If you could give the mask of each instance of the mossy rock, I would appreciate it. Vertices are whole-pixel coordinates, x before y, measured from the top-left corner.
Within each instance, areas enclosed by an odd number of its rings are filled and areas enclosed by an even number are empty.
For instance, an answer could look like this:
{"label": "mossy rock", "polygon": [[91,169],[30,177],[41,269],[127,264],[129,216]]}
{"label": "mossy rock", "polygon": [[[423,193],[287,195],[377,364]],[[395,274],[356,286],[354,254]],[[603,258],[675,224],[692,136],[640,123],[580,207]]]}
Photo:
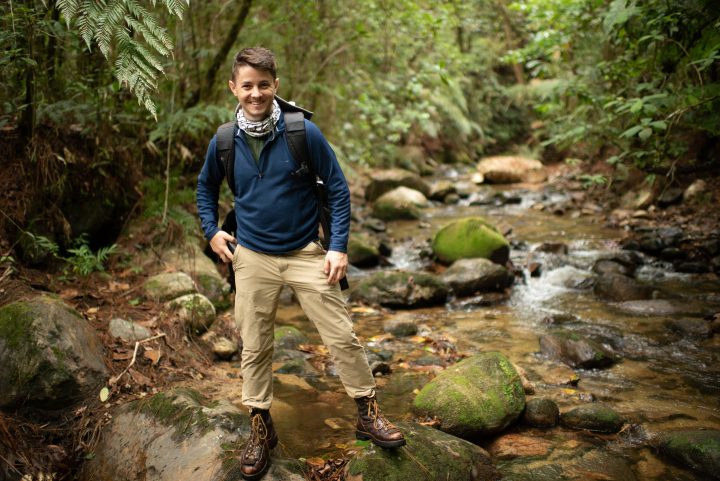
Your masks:
{"label": "mossy rock", "polygon": [[366,233],[351,233],[349,239],[347,251],[348,257],[348,262],[354,266],[359,267],[372,267],[378,265],[380,260],[379,241]]}
{"label": "mossy rock", "polygon": [[427,206],[427,198],[420,192],[416,190],[404,187],[398,187],[393,190],[382,195],[374,202],[372,210],[373,216],[385,221],[398,220],[414,220],[422,218],[419,208]]}
{"label": "mossy rock", "polygon": [[351,459],[347,467],[347,481],[426,481],[466,480],[489,481],[499,480],[500,476],[491,463],[490,455],[479,446],[429,427],[411,423],[402,422],[397,425],[403,432],[408,446],[401,449],[379,449],[370,445]]}
{"label": "mossy rock", "polygon": [[73,309],[54,297],[42,295],[27,301],[17,301],[0,308],[0,389],[0,407],[12,407],[27,406],[48,410],[64,408],[69,404],[95,394],[108,377],[102,354],[102,346],[91,326]]}
{"label": "mossy rock", "polygon": [[183,295],[195,292],[195,286],[191,277],[187,274],[183,272],[168,272],[155,275],[147,279],[144,286],[145,295],[149,298],[156,301],[165,301],[179,297]]}
{"label": "mossy rock", "polygon": [[195,293],[196,294],[188,294],[172,300],[168,304],[169,307],[176,310],[176,314],[187,330],[197,333],[201,333],[206,331],[212,324],[216,317],[216,311],[214,305],[204,295]]}
{"label": "mossy rock", "polygon": [[301,344],[305,344],[309,342],[307,336],[294,326],[286,325],[281,326],[277,326],[274,331],[274,337],[275,349],[296,349]]}
{"label": "mossy rock", "polygon": [[618,413],[609,407],[598,404],[589,404],[591,405],[582,406],[575,408],[561,415],[561,421],[564,426],[574,429],[580,429],[603,433],[617,433],[622,427],[625,421]]}
{"label": "mossy rock", "polygon": [[510,247],[508,242],[497,228],[481,217],[472,217],[454,221],[440,229],[433,238],[432,245],[433,252],[440,261],[448,264],[463,258],[485,258],[502,265],[506,264],[509,258]]}
{"label": "mossy rock", "polygon": [[466,439],[476,439],[483,435],[495,433],[503,430],[516,420],[522,413],[525,406],[525,395],[520,376],[506,356],[498,352],[486,352],[466,359],[448,368],[423,387],[414,400],[413,409],[417,414],[438,417],[441,422],[441,430]]}
{"label": "mossy rock", "polygon": [[198,291],[209,299],[213,304],[217,310],[223,310],[228,308],[232,305],[231,298],[232,294],[229,283],[215,272],[198,272],[196,276],[198,287]]}
{"label": "mossy rock", "polygon": [[396,188],[401,186],[416,190],[422,193],[427,197],[430,193],[430,187],[418,174],[402,169],[387,169],[373,172],[369,184],[365,190],[365,199],[370,202],[374,201],[384,194]]}
{"label": "mossy rock", "polygon": [[533,398],[526,403],[525,411],[523,414],[523,421],[530,426],[541,427],[552,427],[558,424],[559,420],[559,410],[558,406],[553,400],[545,398]]}
{"label": "mossy rock", "polygon": [[360,282],[353,290],[350,295],[351,300],[399,308],[412,308],[444,304],[448,293],[447,288],[439,278],[429,273],[400,271],[377,272]]}
{"label": "mossy rock", "polygon": [[653,442],[654,447],[658,450],[660,454],[681,464],[695,470],[720,480],[720,430],[714,429],[704,430],[696,429],[694,430],[684,430],[672,431],[659,434]]}
{"label": "mossy rock", "polygon": [[453,290],[457,296],[469,296],[478,292],[501,291],[510,286],[513,281],[513,277],[508,269],[487,259],[479,258],[471,259],[460,259],[456,261],[442,274],[442,278]]}
{"label": "mossy rock", "polygon": [[609,367],[616,362],[616,358],[596,342],[585,338],[574,332],[570,331],[555,330],[550,334],[540,337],[540,346],[542,354],[551,359],[558,360],[574,368],[588,369]]}

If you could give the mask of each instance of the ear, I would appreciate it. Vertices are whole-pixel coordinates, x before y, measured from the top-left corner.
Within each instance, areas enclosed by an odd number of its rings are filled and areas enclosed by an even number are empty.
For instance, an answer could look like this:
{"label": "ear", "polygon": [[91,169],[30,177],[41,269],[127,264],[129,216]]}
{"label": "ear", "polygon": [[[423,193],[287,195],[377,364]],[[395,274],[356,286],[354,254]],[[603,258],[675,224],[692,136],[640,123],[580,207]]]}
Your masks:
{"label": "ear", "polygon": [[277,92],[279,88],[280,80],[281,79],[277,78],[274,81],[274,87],[276,92]]}
{"label": "ear", "polygon": [[233,92],[231,93],[235,94],[235,85],[233,80],[229,80],[228,83],[229,89]]}

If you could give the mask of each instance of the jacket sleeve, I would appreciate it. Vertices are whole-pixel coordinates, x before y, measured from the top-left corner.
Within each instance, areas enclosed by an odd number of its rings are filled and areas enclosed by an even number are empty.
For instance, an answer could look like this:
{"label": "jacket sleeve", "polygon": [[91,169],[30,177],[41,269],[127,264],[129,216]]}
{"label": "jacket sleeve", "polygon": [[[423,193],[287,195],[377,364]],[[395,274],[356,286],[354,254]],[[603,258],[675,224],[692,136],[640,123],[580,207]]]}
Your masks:
{"label": "jacket sleeve", "polygon": [[305,120],[306,134],[311,159],[316,173],[324,183],[328,196],[328,205],[330,212],[330,225],[331,235],[329,245],[329,250],[341,252],[347,252],[347,247],[349,234],[351,209],[350,196],[348,185],[334,152],[316,125],[310,121]]}
{"label": "jacket sleeve", "polygon": [[208,147],[204,164],[198,177],[198,181],[196,199],[198,212],[205,237],[209,240],[220,230],[218,226],[218,205],[220,188],[224,175],[224,171],[216,155],[216,137],[214,136],[211,140]]}

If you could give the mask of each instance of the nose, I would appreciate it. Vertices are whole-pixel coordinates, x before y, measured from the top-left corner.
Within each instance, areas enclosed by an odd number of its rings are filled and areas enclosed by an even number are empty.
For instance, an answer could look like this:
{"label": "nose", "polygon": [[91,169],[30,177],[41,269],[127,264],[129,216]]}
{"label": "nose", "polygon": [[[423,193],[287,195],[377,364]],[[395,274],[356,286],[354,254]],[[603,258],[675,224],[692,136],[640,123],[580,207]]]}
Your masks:
{"label": "nose", "polygon": [[258,86],[254,86],[251,92],[251,96],[256,97],[262,96],[260,95],[262,94],[261,90]]}

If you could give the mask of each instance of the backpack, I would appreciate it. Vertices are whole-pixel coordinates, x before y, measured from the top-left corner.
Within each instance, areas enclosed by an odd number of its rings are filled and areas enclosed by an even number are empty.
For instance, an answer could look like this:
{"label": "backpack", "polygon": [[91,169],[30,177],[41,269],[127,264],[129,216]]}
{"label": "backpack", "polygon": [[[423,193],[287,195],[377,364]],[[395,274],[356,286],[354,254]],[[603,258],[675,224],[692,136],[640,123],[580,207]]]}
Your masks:
{"label": "backpack", "polygon": [[[286,130],[286,137],[291,154],[300,167],[294,174],[309,174],[315,179],[314,192],[318,202],[320,224],[323,231],[323,247],[328,250],[330,235],[330,213],[327,203],[327,195],[323,181],[315,173],[307,143],[304,120],[312,117],[313,113],[279,97],[274,96],[284,115]],[[235,157],[234,138],[236,121],[231,121],[219,126],[216,133],[216,151],[224,170],[226,179],[229,187],[234,196],[236,195],[234,180]],[[231,209],[226,216],[220,229],[234,235],[237,227],[234,209]],[[233,291],[235,290],[235,283],[233,267],[229,264],[228,281]],[[345,276],[340,281],[340,286],[343,291],[349,287]]]}

